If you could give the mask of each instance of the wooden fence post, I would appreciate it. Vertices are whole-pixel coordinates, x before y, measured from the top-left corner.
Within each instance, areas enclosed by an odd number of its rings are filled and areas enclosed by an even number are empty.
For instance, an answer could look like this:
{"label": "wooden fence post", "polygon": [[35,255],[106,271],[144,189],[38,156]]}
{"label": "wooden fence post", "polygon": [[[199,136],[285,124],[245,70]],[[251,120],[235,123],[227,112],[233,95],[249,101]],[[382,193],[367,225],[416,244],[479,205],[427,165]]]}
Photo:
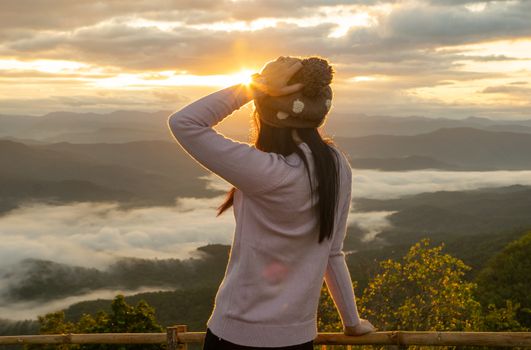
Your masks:
{"label": "wooden fence post", "polygon": [[173,326],[167,327],[167,350],[188,350],[188,348],[187,343],[181,342],[179,340],[179,333],[186,333],[187,331],[187,325],[175,325],[177,326]]}

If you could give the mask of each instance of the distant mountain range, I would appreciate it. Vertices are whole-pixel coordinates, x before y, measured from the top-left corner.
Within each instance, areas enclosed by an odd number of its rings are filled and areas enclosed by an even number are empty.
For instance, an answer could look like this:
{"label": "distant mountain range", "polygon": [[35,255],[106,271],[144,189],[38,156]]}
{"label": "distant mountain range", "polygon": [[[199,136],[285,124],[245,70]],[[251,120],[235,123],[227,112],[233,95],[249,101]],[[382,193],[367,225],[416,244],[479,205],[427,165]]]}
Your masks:
{"label": "distant mountain range", "polygon": [[0,174],[0,212],[15,208],[21,201],[48,201],[59,202],[82,201],[103,201],[112,200],[131,204],[146,205],[174,205],[176,196],[212,196],[213,192],[205,187],[206,182],[198,177],[209,174],[206,170],[182,151],[176,143],[161,141],[143,141],[121,144],[74,144],[62,143],[47,145],[27,145],[12,141],[0,140],[0,163],[4,165]]}
{"label": "distant mountain range", "polygon": [[502,131],[524,133],[531,133],[531,119],[523,120],[495,120],[487,118],[477,117],[470,117],[463,119],[435,118],[430,118],[418,116],[406,117],[373,116],[361,115],[349,115],[344,113],[335,115],[331,114],[327,124],[336,136],[353,137],[375,135],[414,135],[418,134],[429,133],[442,128],[473,128],[490,131]]}
{"label": "distant mountain range", "polygon": [[[356,210],[361,212],[368,211],[396,211],[387,218],[391,224],[389,228],[383,230],[378,236],[385,245],[397,245],[414,241],[424,236],[429,236],[442,241],[452,237],[463,237],[481,234],[490,234],[517,229],[531,229],[531,186],[513,185],[505,187],[464,191],[441,191],[430,193],[425,193],[393,199],[380,200],[374,199],[356,199]],[[373,242],[371,246],[377,246],[379,242]],[[354,248],[358,243],[354,241],[352,247]]]}
{"label": "distant mountain range", "polygon": [[[0,215],[27,201],[43,201],[57,203],[76,201],[117,201],[126,206],[173,205],[178,196],[209,197],[219,194],[205,188],[206,182],[198,178],[210,173],[188,156],[171,137],[166,125],[168,111],[152,113],[118,111],[110,114],[53,113],[40,117],[14,116],[0,116]],[[429,237],[435,242],[446,242],[448,251],[475,268],[483,266],[484,262],[510,240],[531,227],[531,187],[516,185],[502,188],[455,192],[443,191],[385,200],[360,199],[355,203],[358,212],[396,211],[388,217],[390,226],[379,233],[376,240],[363,242],[361,228],[355,225],[349,227],[344,246],[350,271],[359,288],[365,286],[371,274],[375,272],[379,259],[400,257],[420,237]],[[348,154],[353,167],[389,171],[428,169],[461,170],[504,170],[531,169],[531,120],[501,121],[473,117],[461,120],[416,117],[402,118],[337,115],[327,123],[337,144]],[[0,279],[5,282],[0,297],[0,302],[33,302],[46,303],[74,295],[80,295],[108,288],[137,288],[145,286],[175,288],[175,291],[138,294],[127,299],[132,302],[144,298],[157,309],[157,316],[165,325],[193,308],[197,320],[190,325],[199,327],[210,313],[214,294],[224,273],[230,245],[208,245],[197,249],[198,259],[122,259],[105,269],[88,268],[35,259],[24,260],[13,270],[0,270]],[[82,313],[108,307],[109,301],[95,300],[74,304],[66,310],[68,319],[78,318]],[[0,319],[0,334],[35,333],[36,325],[34,319],[23,324]],[[245,134],[245,130],[233,129],[234,136]]]}
{"label": "distant mountain range", "polygon": [[[16,116],[0,115],[0,138],[18,140],[26,143],[35,142],[53,143],[58,142],[89,143],[119,143],[144,140],[171,140],[171,136],[167,128],[167,120],[172,111],[160,111],[151,113],[132,111],[116,111],[108,114],[56,112],[37,117],[29,116]],[[328,118],[325,128],[332,136],[343,137],[354,137],[374,135],[413,135],[430,132],[443,128],[455,128],[466,127],[492,131],[502,131],[524,133],[531,133],[531,119],[525,120],[494,120],[486,118],[471,117],[464,119],[432,118],[420,117],[398,117],[353,115],[333,113]],[[234,117],[230,117],[227,123],[220,124],[220,130],[229,136],[245,140],[248,133],[248,123],[231,123]],[[249,117],[241,116],[242,120]]]}
{"label": "distant mountain range", "polygon": [[[206,182],[198,177],[209,175],[208,171],[187,155],[175,141],[138,141],[119,144],[106,143],[90,144],[55,143],[30,145],[8,140],[0,140],[0,162],[5,165],[0,173],[0,213],[17,207],[19,202],[27,200],[49,200],[59,202],[66,202],[78,200],[95,201],[112,200],[143,205],[173,205],[177,196],[211,197],[215,193],[205,188]],[[336,142],[350,157],[352,166],[356,168],[368,168],[386,170],[442,169],[451,170],[503,170],[531,169],[531,134],[486,131],[470,128],[451,128],[413,136],[378,135],[350,138],[337,137]]]}
{"label": "distant mountain range", "polygon": [[[398,158],[410,163],[423,163],[437,168],[469,170],[502,170],[531,169],[531,134],[508,132],[487,131],[478,129],[461,127],[462,128],[446,128],[419,135],[408,136],[386,135],[376,135],[351,138],[337,137],[336,141],[352,157],[354,162],[361,162],[355,158],[374,158],[379,159],[380,167],[387,171],[390,165],[396,166],[396,160],[390,162],[384,158]],[[421,158],[410,158],[417,155]]]}
{"label": "distant mountain range", "polygon": [[32,140],[49,143],[60,142],[92,143],[103,142],[119,143],[143,140],[167,140],[171,138],[167,126],[166,121],[170,113],[165,111],[151,113],[128,111],[118,111],[107,114],[58,112],[50,113],[40,117],[24,116],[12,116],[0,115],[0,138],[7,138],[25,140]]}

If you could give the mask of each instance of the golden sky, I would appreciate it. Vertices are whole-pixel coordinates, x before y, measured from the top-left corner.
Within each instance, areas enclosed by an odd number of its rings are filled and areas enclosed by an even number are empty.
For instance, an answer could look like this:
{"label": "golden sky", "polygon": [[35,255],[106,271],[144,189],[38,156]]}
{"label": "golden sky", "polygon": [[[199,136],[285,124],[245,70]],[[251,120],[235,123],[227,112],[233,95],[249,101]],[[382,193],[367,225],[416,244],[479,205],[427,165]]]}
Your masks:
{"label": "golden sky", "polygon": [[531,1],[474,1],[460,0],[370,1],[313,0],[309,1],[226,0],[106,0],[19,0],[0,2],[0,114],[41,115],[54,111],[103,112],[117,110],[175,110],[198,97],[239,82],[279,55],[304,56],[317,55],[329,59],[337,71],[334,80],[334,111],[344,117],[353,114],[404,116],[415,115],[456,118],[472,116],[506,119],[531,118]]}

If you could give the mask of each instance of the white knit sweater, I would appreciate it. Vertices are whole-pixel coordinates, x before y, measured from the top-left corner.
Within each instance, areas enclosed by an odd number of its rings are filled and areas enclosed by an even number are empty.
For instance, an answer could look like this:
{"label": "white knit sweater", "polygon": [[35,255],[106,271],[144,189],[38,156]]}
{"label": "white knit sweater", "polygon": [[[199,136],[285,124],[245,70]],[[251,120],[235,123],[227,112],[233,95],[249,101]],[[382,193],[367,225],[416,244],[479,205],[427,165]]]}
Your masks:
{"label": "white knit sweater", "polygon": [[[215,173],[236,187],[233,207],[236,225],[227,268],[222,282],[216,295],[214,309],[206,325],[217,335],[231,342],[245,346],[272,347],[288,346],[310,341],[318,335],[316,319],[320,292],[324,277],[345,327],[360,323],[352,284],[342,248],[351,201],[351,169],[347,158],[341,153],[339,205],[332,239],[318,243],[317,219],[309,197],[309,182],[302,159],[295,153],[285,157],[272,152],[263,152],[246,143],[239,142],[226,137],[211,128],[252,99],[252,93],[247,86],[238,84],[205,96],[169,116],[168,125],[173,135],[186,152],[204,167]],[[311,151],[306,143],[300,143],[300,147],[308,158],[314,186],[316,182]],[[314,204],[319,200],[315,196]]]}

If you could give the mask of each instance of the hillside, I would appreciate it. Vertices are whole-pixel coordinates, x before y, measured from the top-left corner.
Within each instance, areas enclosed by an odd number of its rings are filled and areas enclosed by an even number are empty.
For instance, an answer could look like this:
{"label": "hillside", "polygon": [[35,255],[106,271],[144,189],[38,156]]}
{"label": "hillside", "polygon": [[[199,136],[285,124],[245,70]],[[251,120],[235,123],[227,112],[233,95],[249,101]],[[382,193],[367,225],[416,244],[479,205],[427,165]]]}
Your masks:
{"label": "hillside", "polygon": [[428,133],[411,136],[377,135],[353,138],[337,138],[337,143],[354,158],[389,158],[419,156],[433,158],[440,162],[447,163],[468,170],[490,170],[501,169],[506,170],[531,169],[531,134],[508,132],[500,132],[488,131],[470,128],[447,128]]}
{"label": "hillside", "polygon": [[[0,162],[10,165],[3,169],[1,181],[8,181],[11,189],[11,200],[4,198],[0,207],[7,208],[17,203],[16,192],[25,193],[28,187],[12,179],[22,179],[44,189],[50,182],[79,181],[101,193],[108,192],[100,198],[122,200],[130,196],[152,204],[171,204],[176,196],[211,196],[213,192],[205,189],[205,181],[198,178],[210,173],[188,156],[175,141],[139,141],[116,144],[101,143],[97,144],[74,144],[65,142],[40,145],[27,145],[19,142],[0,140]],[[353,167],[387,170],[408,170],[429,168],[452,170],[503,170],[531,169],[531,134],[521,134],[509,132],[496,132],[465,128],[439,130],[431,133],[412,136],[377,135],[354,138],[336,138],[337,144],[350,155]],[[70,196],[56,184],[56,190],[52,195],[59,199]],[[77,189],[80,193],[88,191]],[[88,198],[81,194],[79,198]]]}
{"label": "hillside", "polygon": [[[126,297],[128,303],[135,304],[141,299],[145,300],[151,305],[155,307],[157,318],[164,327],[176,322],[188,324],[191,330],[201,331],[212,310],[215,294],[221,280],[212,280],[202,285],[195,285],[172,291],[143,293]],[[390,258],[395,259],[404,255],[410,247],[406,244],[393,248],[389,248],[347,255],[347,261],[353,280],[358,282],[355,292],[358,296],[362,296],[362,291],[366,287],[368,279],[373,277],[377,270],[379,261]],[[474,270],[469,275],[467,279],[472,279],[489,257],[499,252],[510,242],[522,236],[522,232],[514,232],[501,235],[474,236],[475,240],[482,239],[476,246],[483,251],[478,257],[482,260],[481,265],[474,266]],[[65,310],[67,319],[76,320],[84,313],[93,313],[97,310],[102,309],[108,310],[110,306],[110,300],[100,299],[73,304]],[[471,242],[456,239],[449,241],[444,250],[448,253],[464,260],[468,265],[468,253],[462,249],[463,243],[470,244]],[[224,267],[226,263],[220,262],[220,266]],[[433,240],[433,244],[438,244],[437,240]]]}
{"label": "hillside", "polygon": [[139,140],[169,140],[169,133],[165,124],[170,112],[162,111],[150,113],[131,111],[117,111],[106,114],[61,112],[54,112],[39,117],[21,116],[12,116],[0,115],[0,137],[7,136],[51,142],[71,141],[76,142],[109,142],[118,143]]}
{"label": "hillside", "polygon": [[212,196],[212,191],[205,188],[205,181],[198,178],[209,173],[181,150],[179,145],[161,141],[153,142],[138,142],[115,145],[110,144],[78,145],[64,143],[48,145],[27,145],[12,141],[0,140],[0,163],[8,165],[4,167],[0,176],[0,212],[15,207],[24,200],[51,200],[60,202],[114,200],[124,202],[135,202],[141,205],[173,205],[176,196]]}
{"label": "hillside", "polygon": [[[0,115],[0,138],[11,137],[18,139],[30,139],[48,142],[100,143],[119,143],[143,140],[172,140],[165,123],[171,111],[144,112],[123,110],[104,114],[90,113],[56,112],[37,117]],[[523,120],[505,120],[501,121],[485,118],[471,117],[463,119],[435,118],[430,118],[418,116],[406,117],[373,116],[338,113],[333,111],[328,119],[325,129],[335,136],[342,137],[356,137],[372,135],[414,135],[422,133],[429,133],[442,128],[458,128],[462,127],[496,131],[507,131],[523,133],[531,133],[531,119]],[[248,135],[248,122],[232,123],[236,118],[242,121],[249,119],[247,115],[237,117],[231,116],[227,122],[231,126],[225,129],[223,124],[221,128],[232,135]]]}
{"label": "hillside", "polygon": [[[374,266],[367,258],[382,259],[403,251],[420,238],[429,237],[436,242],[446,242],[458,256],[474,267],[480,266],[493,250],[522,229],[531,229],[531,218],[528,210],[531,206],[531,187],[513,186],[508,188],[455,192],[444,191],[388,200],[361,200],[356,203],[357,212],[387,210],[398,211],[389,217],[391,226],[377,235],[377,239],[366,242],[362,241],[363,233],[356,224],[349,226],[344,246],[354,278],[362,280]],[[43,302],[107,288],[117,288],[136,289],[142,287],[182,288],[188,286],[217,283],[223,275],[230,246],[213,244],[198,249],[196,257],[188,260],[123,258],[104,269],[87,268],[67,265],[45,260],[29,259],[0,271],[0,279],[4,279],[3,299],[13,302],[38,300]],[[464,247],[479,246],[475,239],[485,242],[491,242],[480,251],[470,251]]]}
{"label": "hillside", "polygon": [[352,115],[344,113],[332,114],[327,122],[331,129],[335,130],[334,134],[341,137],[355,137],[375,135],[399,135],[410,136],[425,133],[429,133],[444,128],[473,128],[485,130],[500,131],[510,131],[522,133],[527,133],[531,132],[531,119],[519,120],[497,120],[480,117],[470,117],[462,119],[438,118],[430,118],[419,116],[401,117],[358,115]]}
{"label": "hillside", "polygon": [[426,235],[433,237],[441,238],[453,235],[464,237],[476,234],[486,234],[500,232],[508,230],[531,228],[531,217],[528,212],[531,207],[531,187],[515,185],[501,188],[464,191],[442,191],[431,193],[426,193],[394,199],[383,200],[361,199],[356,202],[358,211],[398,211],[388,217],[391,227],[386,229],[377,236],[388,244],[400,244],[404,241],[410,242]]}

